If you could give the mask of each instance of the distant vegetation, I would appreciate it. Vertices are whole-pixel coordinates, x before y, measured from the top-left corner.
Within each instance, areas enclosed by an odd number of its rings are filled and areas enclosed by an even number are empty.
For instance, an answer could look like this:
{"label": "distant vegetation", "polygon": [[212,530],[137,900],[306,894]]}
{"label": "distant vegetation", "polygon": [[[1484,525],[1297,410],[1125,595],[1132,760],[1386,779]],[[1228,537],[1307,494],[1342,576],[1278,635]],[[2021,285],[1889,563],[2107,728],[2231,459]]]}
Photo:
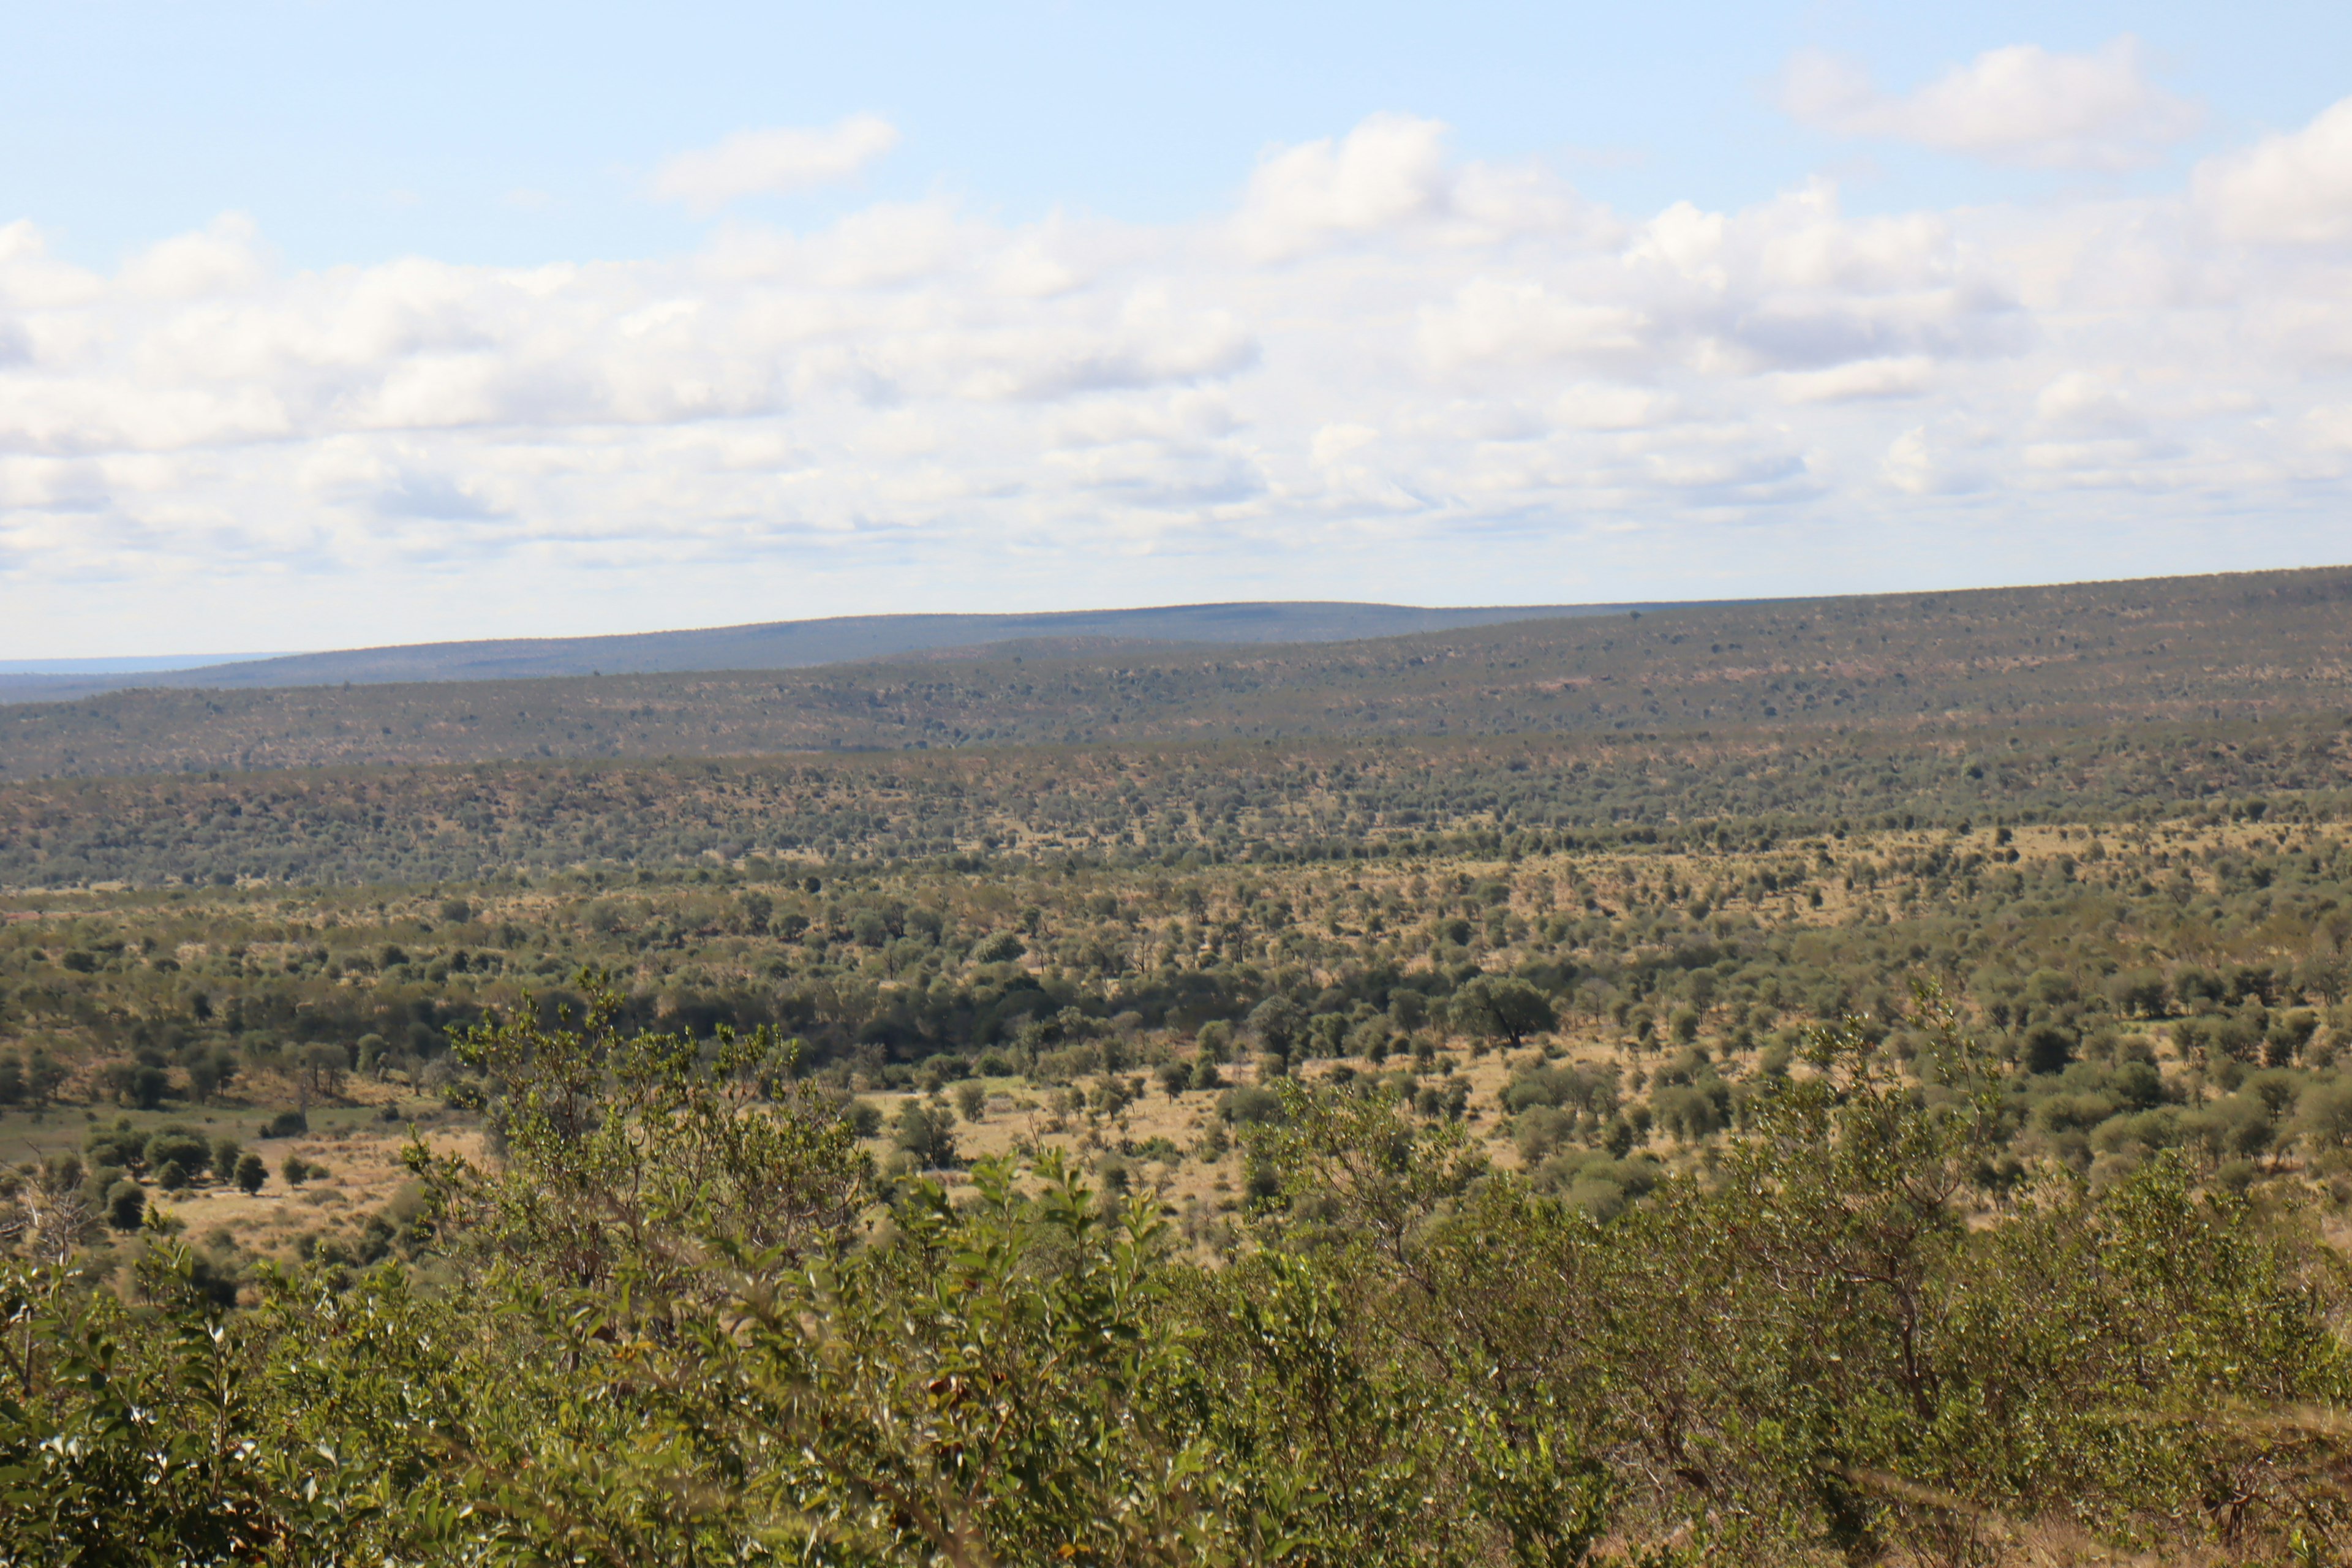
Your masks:
{"label": "distant vegetation", "polygon": [[2326,813],[2352,784],[2352,734],[2336,717],[2098,728],[1850,732],[1819,729],[1633,738],[1625,735],[1045,748],[799,759],[478,764],[0,784],[0,886],[399,882],[592,868],[733,866],[750,857],[819,862],[1088,858],[1117,865],[1614,844],[1631,838],[1777,836],[1865,824],[2060,821],[2191,814],[2277,794]]}
{"label": "distant vegetation", "polygon": [[0,778],[551,758],[604,759],[1196,740],[1572,733],[1629,735],[1877,729],[1900,733],[2345,713],[2352,664],[2352,571],[2330,570],[2142,584],[1676,608],[1645,615],[1520,623],[1366,642],[1055,658],[830,667],[815,670],[232,691],[153,690],[0,708]]}

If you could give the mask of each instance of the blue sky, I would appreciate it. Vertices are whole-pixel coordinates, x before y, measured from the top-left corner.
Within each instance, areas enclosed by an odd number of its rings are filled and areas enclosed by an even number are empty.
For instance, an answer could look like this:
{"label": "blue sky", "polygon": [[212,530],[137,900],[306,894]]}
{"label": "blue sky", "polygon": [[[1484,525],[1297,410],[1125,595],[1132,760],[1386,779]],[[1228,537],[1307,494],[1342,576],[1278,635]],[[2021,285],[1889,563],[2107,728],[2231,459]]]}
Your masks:
{"label": "blue sky", "polygon": [[893,608],[1055,607],[1259,595],[1517,602],[1941,585],[2338,560],[2352,416],[2352,140],[2327,113],[2352,91],[2352,8],[2158,5],[97,5],[13,7],[0,59],[0,658],[89,657],[653,627]]}
{"label": "blue sky", "polygon": [[2065,181],[1894,146],[1848,147],[1794,123],[1771,103],[1772,79],[1801,48],[1850,54],[1899,89],[2004,44],[2084,52],[2126,33],[2148,45],[2159,78],[2211,107],[2211,132],[2182,142],[2144,182],[2235,133],[2299,124],[2352,88],[2352,9],[2313,5],[572,5],[96,4],[15,7],[0,64],[0,183],[8,213],[54,231],[61,252],[97,266],[231,209],[251,213],[289,265],[315,268],[410,254],[502,264],[655,256],[694,246],[702,223],[641,196],[644,176],[668,156],[750,125],[818,124],[871,111],[901,129],[900,149],[856,188],[757,204],[751,210],[785,222],[820,219],[867,199],[950,192],[1011,222],[1070,206],[1138,223],[1181,221],[1217,209],[1260,150],[1331,134],[1384,110],[1445,121],[1465,157],[1550,159],[1595,197],[1629,208],[1745,205],[1825,167],[1848,168],[1854,209],[2047,196]]}

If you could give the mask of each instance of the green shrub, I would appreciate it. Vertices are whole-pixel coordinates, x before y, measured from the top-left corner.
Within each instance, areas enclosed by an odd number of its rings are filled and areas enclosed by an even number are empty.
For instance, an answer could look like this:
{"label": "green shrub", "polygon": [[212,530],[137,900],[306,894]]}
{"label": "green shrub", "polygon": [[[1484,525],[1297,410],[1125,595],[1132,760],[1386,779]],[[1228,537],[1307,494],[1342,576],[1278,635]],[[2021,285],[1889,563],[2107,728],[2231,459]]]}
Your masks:
{"label": "green shrub", "polygon": [[128,1232],[137,1230],[142,1224],[145,1209],[145,1192],[137,1182],[127,1179],[115,1181],[106,1191],[104,1204],[107,1223],[117,1231]]}
{"label": "green shrub", "polygon": [[203,1174],[210,1164],[212,1154],[210,1143],[202,1136],[179,1127],[169,1127],[156,1131],[149,1137],[143,1148],[142,1158],[146,1168],[160,1173],[165,1164],[176,1164],[182,1171],[183,1184]]}

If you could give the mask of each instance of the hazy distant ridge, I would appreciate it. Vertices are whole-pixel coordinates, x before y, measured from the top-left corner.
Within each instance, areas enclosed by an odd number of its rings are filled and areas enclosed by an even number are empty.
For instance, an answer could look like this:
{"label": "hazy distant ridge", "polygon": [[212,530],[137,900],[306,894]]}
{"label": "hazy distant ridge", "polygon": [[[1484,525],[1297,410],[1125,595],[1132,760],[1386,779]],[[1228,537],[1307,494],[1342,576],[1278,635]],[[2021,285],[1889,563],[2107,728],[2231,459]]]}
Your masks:
{"label": "hazy distant ridge", "polygon": [[[0,707],[0,778],[526,759],[604,759],[1064,744],[1518,734],[1745,733],[1760,740],[1803,728],[1922,727],[1943,731],[2346,714],[2352,703],[2352,568],[2284,573],[1937,594],[1666,606],[1639,616],[1385,610],[1395,616],[1488,615],[1491,624],[1346,640],[1306,641],[1318,612],[1332,633],[1376,606],[1266,606],[1293,641],[1246,641],[1253,605],[1129,614],[1123,625],[1161,630],[1157,638],[1056,636],[1003,638],[971,657],[972,637],[1044,617],[936,617],[956,644],[814,668],[741,668],[759,642],[725,632],[675,635],[730,670],[646,670],[607,658],[590,674],[337,681],[335,656],[268,663],[320,667],[309,684],[195,685]],[[580,663],[600,644],[625,649],[673,639],[614,638],[548,646]],[[1165,628],[1223,631],[1223,642],[1187,641]],[[480,661],[470,669],[549,668]]]}
{"label": "hazy distant ridge", "polygon": [[0,700],[50,700],[127,687],[234,689],[546,678],[592,674],[656,674],[796,668],[1028,638],[1111,638],[1146,642],[1241,644],[1330,642],[1444,630],[1525,619],[1585,616],[1650,605],[1486,606],[1445,608],[1336,602],[1252,602],[1133,609],[1003,615],[966,614],[862,616],[622,636],[447,642],[294,655],[162,673],[0,678]]}

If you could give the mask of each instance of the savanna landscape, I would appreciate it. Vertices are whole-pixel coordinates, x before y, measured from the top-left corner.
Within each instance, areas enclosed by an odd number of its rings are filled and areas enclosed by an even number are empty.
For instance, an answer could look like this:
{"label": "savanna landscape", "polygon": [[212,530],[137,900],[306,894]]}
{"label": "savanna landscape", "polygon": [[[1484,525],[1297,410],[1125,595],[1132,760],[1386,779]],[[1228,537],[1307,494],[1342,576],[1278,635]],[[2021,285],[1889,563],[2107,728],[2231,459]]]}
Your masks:
{"label": "savanna landscape", "polygon": [[[879,749],[865,711],[770,750],[501,739],[468,755],[395,734],[403,758],[276,752],[250,728],[390,700],[437,738],[502,702],[573,716],[581,681],[121,694],[12,708],[0,824],[0,1095],[10,1382],[0,1409],[0,1537],[2,1562],[2323,1563],[2352,1548],[2352,783],[2334,572],[1916,600],[1667,609],[1319,647],[951,662],[960,704],[1118,703],[1113,728]],[[905,696],[900,666],[807,671],[808,691]],[[751,678],[690,678],[711,702]]]}

